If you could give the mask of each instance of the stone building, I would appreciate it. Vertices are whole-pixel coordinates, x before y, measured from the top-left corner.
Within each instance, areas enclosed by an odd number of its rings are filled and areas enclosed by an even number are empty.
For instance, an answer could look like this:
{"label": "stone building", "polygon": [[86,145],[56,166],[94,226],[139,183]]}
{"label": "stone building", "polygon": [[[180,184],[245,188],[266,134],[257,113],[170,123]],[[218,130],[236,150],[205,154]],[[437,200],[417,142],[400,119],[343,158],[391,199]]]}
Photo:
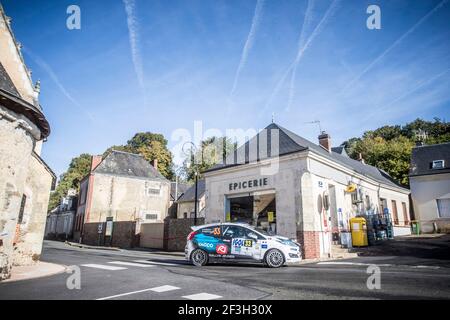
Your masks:
{"label": "stone building", "polygon": [[319,144],[315,144],[276,124],[272,123],[229,156],[224,163],[204,172],[206,183],[206,203],[205,218],[207,223],[222,221],[240,221],[249,223],[287,237],[296,239],[302,246],[304,258],[330,257],[347,241],[350,228],[349,219],[357,215],[378,216],[391,216],[394,224],[394,235],[410,234],[409,217],[409,190],[395,183],[387,173],[377,168],[349,158],[342,150],[332,151],[330,135],[324,133],[319,136]]}
{"label": "stone building", "polygon": [[67,240],[73,238],[73,228],[75,217],[78,200],[77,197],[77,189],[69,189],[65,197],[62,198],[60,203],[57,207],[50,211],[47,217],[45,232],[45,239],[56,239]]}
{"label": "stone building", "polygon": [[32,264],[39,259],[41,252],[50,191],[55,181],[55,175],[40,157],[42,145],[51,131],[38,100],[40,89],[39,83],[33,84],[31,77],[31,73],[25,65],[21,52],[21,46],[16,40],[11,29],[11,19],[5,15],[3,9],[0,4],[0,280],[10,277],[11,268],[15,265],[25,265]]}
{"label": "stone building", "polygon": [[409,176],[410,180],[411,195],[413,200],[415,217],[419,222],[421,231],[425,233],[436,232],[450,232],[450,143],[432,145],[420,145],[413,148],[412,152],[410,172]]}
{"label": "stone building", "polygon": [[139,245],[140,224],[145,223],[161,223],[167,217],[170,199],[170,182],[158,172],[156,162],[152,165],[141,156],[136,154],[113,150],[102,160],[102,156],[94,156],[92,160],[91,171],[80,183],[79,200],[75,224],[74,235],[84,243],[95,245],[108,245],[122,247],[131,247]]}
{"label": "stone building", "polygon": [[[190,186],[177,202],[178,209],[177,210],[177,219],[184,219],[188,218],[193,219],[195,210],[195,184]],[[197,194],[197,217],[205,217],[206,198],[205,189],[205,181],[206,180],[202,179],[198,181]]]}

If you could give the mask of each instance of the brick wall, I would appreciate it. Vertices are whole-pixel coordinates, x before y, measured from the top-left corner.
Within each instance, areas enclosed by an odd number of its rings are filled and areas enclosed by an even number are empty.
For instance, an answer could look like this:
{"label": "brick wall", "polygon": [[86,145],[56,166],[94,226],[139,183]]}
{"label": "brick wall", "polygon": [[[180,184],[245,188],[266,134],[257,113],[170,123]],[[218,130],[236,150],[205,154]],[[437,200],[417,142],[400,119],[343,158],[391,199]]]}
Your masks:
{"label": "brick wall", "polygon": [[302,255],[304,259],[308,259],[319,258],[320,256],[320,243],[319,232],[317,231],[298,231],[297,234],[297,238],[302,247]]}

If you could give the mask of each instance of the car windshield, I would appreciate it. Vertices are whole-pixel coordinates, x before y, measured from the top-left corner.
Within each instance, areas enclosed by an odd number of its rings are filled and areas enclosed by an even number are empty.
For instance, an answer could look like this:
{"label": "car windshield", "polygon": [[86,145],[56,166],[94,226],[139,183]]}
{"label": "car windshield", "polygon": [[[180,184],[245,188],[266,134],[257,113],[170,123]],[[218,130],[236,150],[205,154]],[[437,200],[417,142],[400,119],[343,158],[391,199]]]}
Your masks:
{"label": "car windshield", "polygon": [[265,236],[273,236],[276,234],[271,231],[267,231],[263,229],[255,227],[256,228],[251,228],[254,230]]}

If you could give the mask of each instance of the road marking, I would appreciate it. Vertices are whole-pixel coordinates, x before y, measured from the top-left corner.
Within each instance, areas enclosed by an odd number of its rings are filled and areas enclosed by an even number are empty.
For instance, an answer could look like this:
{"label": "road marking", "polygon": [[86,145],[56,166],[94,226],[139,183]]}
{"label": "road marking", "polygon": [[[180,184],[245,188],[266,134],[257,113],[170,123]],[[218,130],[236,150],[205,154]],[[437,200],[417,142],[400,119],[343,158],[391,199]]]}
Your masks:
{"label": "road marking", "polygon": [[162,286],[161,286],[150,289],[151,291],[158,292],[158,293],[165,292],[175,290],[177,290],[181,288],[169,285],[164,285]]}
{"label": "road marking", "polygon": [[209,300],[218,299],[222,297],[222,296],[212,294],[204,293],[198,293],[200,294],[195,294],[184,296],[181,297],[191,300]]}
{"label": "road marking", "polygon": [[124,270],[128,268],[112,266],[96,264],[84,264],[80,266],[82,266],[86,267],[102,269],[109,270]]}
{"label": "road marking", "polygon": [[125,296],[134,294],[139,293],[150,291],[155,288],[149,288],[147,289],[146,289],[135,291],[119,294],[96,299],[97,300],[104,300],[113,299],[113,298]]}
{"label": "road marking", "polygon": [[131,262],[117,261],[113,261],[111,262],[107,262],[113,264],[129,266],[140,267],[154,267],[154,265],[144,264],[135,263]]}
{"label": "road marking", "polygon": [[146,260],[133,260],[136,262],[152,265],[156,265],[171,266],[179,266],[180,264],[169,263],[163,262],[152,261]]}

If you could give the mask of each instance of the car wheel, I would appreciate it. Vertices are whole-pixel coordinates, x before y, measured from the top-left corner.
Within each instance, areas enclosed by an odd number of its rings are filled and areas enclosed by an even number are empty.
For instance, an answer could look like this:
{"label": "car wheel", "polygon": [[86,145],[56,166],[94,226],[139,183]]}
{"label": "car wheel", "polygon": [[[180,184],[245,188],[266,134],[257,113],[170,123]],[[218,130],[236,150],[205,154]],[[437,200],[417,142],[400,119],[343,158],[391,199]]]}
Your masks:
{"label": "car wheel", "polygon": [[271,268],[278,268],[284,265],[285,260],[283,255],[282,252],[276,249],[271,249],[266,253],[265,258],[264,260],[266,265]]}
{"label": "car wheel", "polygon": [[196,266],[203,266],[207,264],[208,260],[208,256],[207,252],[201,249],[195,249],[191,254],[191,262]]}

